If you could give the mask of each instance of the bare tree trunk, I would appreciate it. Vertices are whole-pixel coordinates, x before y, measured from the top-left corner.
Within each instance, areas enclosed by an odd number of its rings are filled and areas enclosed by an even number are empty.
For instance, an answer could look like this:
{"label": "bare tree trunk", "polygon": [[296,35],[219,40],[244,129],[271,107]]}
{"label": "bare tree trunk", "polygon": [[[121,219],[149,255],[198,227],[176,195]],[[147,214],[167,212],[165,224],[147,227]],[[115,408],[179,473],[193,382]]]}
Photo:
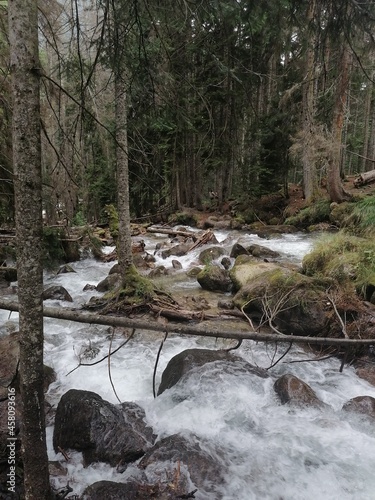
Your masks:
{"label": "bare tree trunk", "polygon": [[122,77],[125,76],[125,70],[115,70],[115,110],[116,132],[116,154],[117,176],[117,201],[119,221],[118,250],[118,261],[123,279],[133,263],[131,245],[129,191],[128,149],[127,132],[127,104],[126,83]]}
{"label": "bare tree trunk", "polygon": [[303,130],[304,146],[302,154],[303,176],[303,184],[304,196],[307,203],[311,203],[316,197],[318,193],[318,180],[313,142],[315,119],[315,84],[314,80],[315,70],[315,51],[316,37],[314,23],[314,16],[316,9],[316,0],[311,0],[308,7],[307,18],[309,34],[308,39],[308,45],[306,55],[306,71],[305,84],[303,90]]}
{"label": "bare tree trunk", "polygon": [[42,257],[42,195],[39,78],[40,74],[38,55],[38,13],[36,0],[11,0],[8,5],[9,9],[9,33],[11,60],[13,106],[13,152],[16,207],[17,261],[18,278],[20,345],[20,385],[22,405],[22,427],[21,431],[25,492],[26,499],[41,500],[51,498],[46,447],[43,385],[44,381],[43,366],[43,309],[42,294],[43,290]]}
{"label": "bare tree trunk", "polygon": [[344,44],[341,57],[337,88],[336,89],[336,98],[333,115],[332,134],[332,148],[329,154],[327,178],[327,188],[331,201],[340,203],[350,198],[343,188],[341,180],[341,162],[342,156],[341,152],[342,146],[342,139],[346,106],[350,72],[351,56],[349,52],[348,47]]}

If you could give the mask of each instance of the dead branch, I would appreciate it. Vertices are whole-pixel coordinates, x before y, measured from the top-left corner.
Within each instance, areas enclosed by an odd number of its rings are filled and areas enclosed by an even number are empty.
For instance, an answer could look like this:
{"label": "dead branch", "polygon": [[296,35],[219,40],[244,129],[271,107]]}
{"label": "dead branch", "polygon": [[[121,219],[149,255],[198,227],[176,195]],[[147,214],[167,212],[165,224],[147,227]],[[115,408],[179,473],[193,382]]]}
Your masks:
{"label": "dead branch", "polygon": [[153,395],[155,399],[156,397],[156,388],[155,384],[156,380],[156,376],[157,368],[161,352],[164,344],[168,336],[168,333],[165,333],[165,335],[159,347],[155,363],[153,374]]}
{"label": "dead branch", "polygon": [[187,238],[191,237],[195,241],[197,238],[197,233],[186,231],[174,230],[173,228],[169,227],[168,228],[162,227],[157,227],[153,226],[147,228],[146,231],[151,233],[155,233],[166,234],[172,236],[182,236]]}
{"label": "dead branch", "polygon": [[[192,325],[168,324],[161,325],[154,321],[137,320],[121,316],[106,316],[98,314],[89,313],[85,311],[65,308],[44,307],[43,312],[43,316],[64,320],[75,321],[80,323],[93,324],[98,324],[116,327],[133,328],[138,330],[155,331],[187,335],[241,340],[252,340],[260,342],[298,343],[302,344],[319,345],[346,346],[353,345],[354,346],[375,345],[375,339],[343,339],[323,337],[317,337],[295,336],[260,333],[255,331],[241,332],[223,329],[219,330],[213,329],[201,324],[196,326]],[[8,299],[0,298],[0,309],[18,312],[19,308],[18,303]]]}
{"label": "dead branch", "polygon": [[108,374],[111,385],[114,393],[116,397],[120,404],[122,403],[118,396],[117,392],[114,385],[111,372],[111,353],[113,338],[114,338],[115,328],[113,328],[108,351]]}
{"label": "dead branch", "polygon": [[217,241],[215,236],[213,232],[209,229],[203,233],[197,240],[189,249],[189,253],[191,251],[212,241],[216,242]]}
{"label": "dead branch", "polygon": [[340,324],[341,325],[341,329],[343,334],[346,339],[349,339],[349,335],[348,335],[346,330],[346,326],[339,313],[337,309],[336,304],[333,297],[327,294],[328,299],[332,306]]}
{"label": "dead branch", "polygon": [[117,352],[131,340],[135,333],[134,327],[131,333],[127,339],[117,348],[113,351],[108,353],[109,354],[98,360],[92,363],[82,363],[81,361],[81,357],[79,357],[79,364],[73,369],[69,372],[68,371],[67,376],[69,375],[81,366],[93,366],[99,364],[106,359]]}

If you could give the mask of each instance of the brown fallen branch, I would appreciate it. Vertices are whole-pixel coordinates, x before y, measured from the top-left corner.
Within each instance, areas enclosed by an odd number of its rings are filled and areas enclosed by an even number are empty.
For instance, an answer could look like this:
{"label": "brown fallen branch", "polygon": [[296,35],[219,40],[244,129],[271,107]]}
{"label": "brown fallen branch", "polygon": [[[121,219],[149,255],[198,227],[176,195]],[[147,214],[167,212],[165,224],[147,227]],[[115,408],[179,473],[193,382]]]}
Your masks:
{"label": "brown fallen branch", "polygon": [[197,238],[197,233],[185,231],[175,230],[171,228],[159,227],[152,226],[147,228],[147,232],[165,234],[173,236],[182,236],[187,238],[191,237],[195,241]]}
{"label": "brown fallen branch", "polygon": [[[44,307],[43,312],[43,316],[64,320],[75,321],[80,323],[105,325],[116,327],[133,328],[137,330],[141,330],[154,331],[187,335],[241,340],[252,340],[260,342],[296,343],[316,345],[348,346],[353,345],[375,345],[375,339],[350,339],[319,337],[310,337],[272,334],[260,333],[255,331],[241,332],[223,329],[217,330],[205,325],[192,325],[160,324],[155,321],[150,321],[131,319],[126,317],[112,316],[105,316],[98,314],[94,314],[79,310],[49,307]],[[18,312],[19,308],[18,303],[8,299],[0,298],[0,309]]]}
{"label": "brown fallen branch", "polygon": [[217,243],[217,241],[214,233],[209,229],[205,231],[189,249],[189,251],[191,251],[196,248],[200,246],[204,245],[210,242],[214,242]]}

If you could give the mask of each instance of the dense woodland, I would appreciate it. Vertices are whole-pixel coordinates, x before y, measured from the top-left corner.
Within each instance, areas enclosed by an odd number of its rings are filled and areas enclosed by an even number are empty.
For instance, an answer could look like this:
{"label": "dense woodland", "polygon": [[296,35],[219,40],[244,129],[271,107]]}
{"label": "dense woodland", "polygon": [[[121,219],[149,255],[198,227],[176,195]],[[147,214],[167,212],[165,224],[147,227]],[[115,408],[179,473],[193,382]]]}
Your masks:
{"label": "dense woodland", "polygon": [[[104,220],[106,204],[117,204],[116,151],[116,120],[122,120],[127,139],[120,148],[128,160],[131,216],[135,218],[162,211],[171,211],[187,206],[199,209],[205,206],[210,191],[217,193],[219,204],[231,198],[250,200],[281,189],[288,195],[288,182],[302,182],[306,201],[312,203],[319,195],[318,186],[324,181],[331,201],[342,201],[347,197],[340,180],[347,174],[356,174],[373,169],[375,164],[375,46],[374,39],[375,5],[371,2],[358,2],[354,0],[289,0],[250,2],[231,0],[200,1],[138,0],[112,3],[107,0],[40,0],[39,5],[39,45],[40,63],[33,69],[41,74],[41,97],[43,204],[48,224],[64,217],[71,224]],[[2,73],[0,108],[0,176],[1,180],[0,217],[3,222],[13,218],[13,192],[10,125],[12,114],[10,95],[7,2],[2,2],[0,7],[1,39],[0,53]],[[115,112],[121,99],[122,111]]]}

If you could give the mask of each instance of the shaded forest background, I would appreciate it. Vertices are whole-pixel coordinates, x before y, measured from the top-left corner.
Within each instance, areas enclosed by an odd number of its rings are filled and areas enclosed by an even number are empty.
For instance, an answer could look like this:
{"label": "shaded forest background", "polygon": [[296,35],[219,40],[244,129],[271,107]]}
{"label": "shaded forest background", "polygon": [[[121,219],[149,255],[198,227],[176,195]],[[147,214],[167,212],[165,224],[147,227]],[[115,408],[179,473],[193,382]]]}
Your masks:
{"label": "shaded forest background", "polygon": [[[202,209],[208,203],[211,190],[217,193],[219,205],[231,198],[249,202],[265,194],[281,190],[288,196],[288,183],[302,183],[306,202],[312,202],[322,195],[319,186],[324,182],[331,201],[344,201],[346,194],[340,183],[346,174],[357,174],[375,168],[375,46],[374,39],[375,3],[350,0],[288,0],[249,2],[230,0],[201,1],[149,0],[117,1],[122,33],[114,29],[117,21],[111,18],[110,0],[41,0],[39,4],[40,65],[32,69],[41,73],[43,202],[46,221],[51,224],[63,218],[71,225],[106,219],[106,205],[116,204],[115,109],[114,70],[117,58],[125,63],[124,91],[127,96],[127,127],[131,216],[135,218],[188,206]],[[0,60],[1,76],[0,99],[0,223],[13,220],[14,208],[10,123],[11,119],[7,17],[7,2],[0,2]]]}

